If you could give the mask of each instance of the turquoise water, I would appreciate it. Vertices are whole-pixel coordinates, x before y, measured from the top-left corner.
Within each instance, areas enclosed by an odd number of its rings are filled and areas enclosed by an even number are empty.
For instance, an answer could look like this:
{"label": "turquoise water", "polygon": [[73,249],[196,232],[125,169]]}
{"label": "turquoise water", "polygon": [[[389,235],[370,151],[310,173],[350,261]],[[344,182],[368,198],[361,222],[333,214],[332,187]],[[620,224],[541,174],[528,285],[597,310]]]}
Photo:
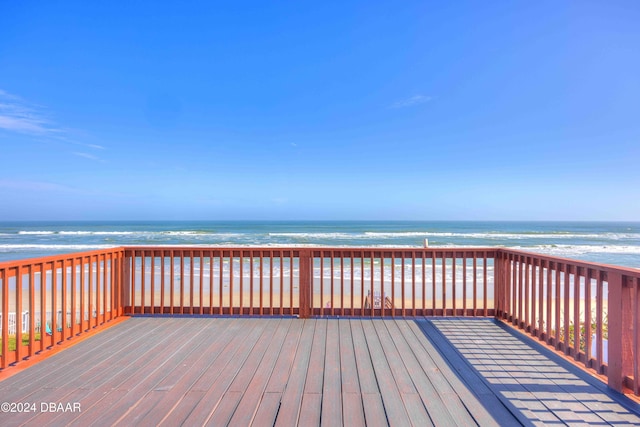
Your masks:
{"label": "turquoise water", "polygon": [[0,222],[0,261],[11,260],[126,245],[262,246],[305,246],[309,245],[379,247],[422,247],[426,238],[431,246],[445,247],[458,246],[501,246],[532,251],[551,255],[640,268],[640,222],[475,222],[453,221],[290,221],[284,222],[262,221],[222,221],[106,222]]}

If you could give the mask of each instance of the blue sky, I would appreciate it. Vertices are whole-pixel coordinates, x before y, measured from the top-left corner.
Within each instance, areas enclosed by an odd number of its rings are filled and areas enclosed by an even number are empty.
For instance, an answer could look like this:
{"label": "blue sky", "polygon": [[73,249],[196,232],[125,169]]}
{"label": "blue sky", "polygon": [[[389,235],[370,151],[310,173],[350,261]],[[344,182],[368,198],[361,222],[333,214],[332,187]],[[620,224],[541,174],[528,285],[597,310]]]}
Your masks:
{"label": "blue sky", "polygon": [[0,10],[0,220],[193,219],[640,220],[640,3],[632,1],[557,1],[246,2],[3,2]]}

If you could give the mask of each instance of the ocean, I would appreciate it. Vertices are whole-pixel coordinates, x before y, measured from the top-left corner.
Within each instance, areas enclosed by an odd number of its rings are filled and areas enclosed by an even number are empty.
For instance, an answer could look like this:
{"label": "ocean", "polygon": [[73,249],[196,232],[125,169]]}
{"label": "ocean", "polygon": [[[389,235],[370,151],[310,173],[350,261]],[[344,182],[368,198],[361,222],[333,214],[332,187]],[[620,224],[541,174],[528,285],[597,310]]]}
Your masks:
{"label": "ocean", "polygon": [[5,261],[120,246],[139,245],[240,246],[302,246],[423,247],[427,238],[430,247],[505,247],[582,260],[640,268],[640,222],[566,222],[444,221],[174,221],[152,222],[130,221],[18,222],[0,222],[0,261]]}

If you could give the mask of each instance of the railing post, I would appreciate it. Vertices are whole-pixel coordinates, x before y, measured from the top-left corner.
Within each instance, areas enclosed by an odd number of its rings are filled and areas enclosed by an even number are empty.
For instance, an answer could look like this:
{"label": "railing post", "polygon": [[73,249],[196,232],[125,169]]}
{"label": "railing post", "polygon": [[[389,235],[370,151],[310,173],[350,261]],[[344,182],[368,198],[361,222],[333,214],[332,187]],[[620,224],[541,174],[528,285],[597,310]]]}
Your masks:
{"label": "railing post", "polygon": [[299,318],[309,318],[311,314],[311,290],[312,280],[311,276],[312,272],[311,267],[311,251],[307,249],[303,249],[299,251],[299,291],[300,295],[299,302]]}
{"label": "railing post", "polygon": [[122,298],[121,305],[123,313],[127,315],[126,307],[130,307],[130,314],[133,314],[133,307],[131,303],[131,297],[130,293],[131,287],[131,264],[134,259],[130,254],[134,251],[126,250],[124,252],[124,258],[123,258],[121,271],[122,279],[120,282],[122,288],[121,291]]}
{"label": "railing post", "polygon": [[495,309],[494,313],[494,317],[498,320],[501,316],[502,308],[502,294],[501,290],[502,282],[502,253],[498,250],[495,255],[494,262],[493,278],[494,288],[494,297],[493,295]]}
{"label": "railing post", "polygon": [[624,282],[622,273],[614,271],[607,271],[608,291],[609,294],[608,299],[608,367],[607,371],[608,381],[608,386],[617,391],[622,392],[625,376],[631,373],[633,368],[633,363],[632,346],[633,340],[632,335],[631,288],[626,286]]}
{"label": "railing post", "polygon": [[8,366],[9,340],[9,292],[8,275],[5,269],[0,269],[0,280],[2,283],[2,305],[0,308],[1,336],[2,342],[0,350],[2,354],[0,357],[0,368],[4,369]]}
{"label": "railing post", "polygon": [[507,257],[506,253],[499,249],[496,254],[495,261],[496,265],[494,269],[494,303],[496,306],[495,317],[499,319],[505,319],[507,315],[507,309],[509,305],[507,299],[507,295],[506,288],[508,279],[506,269],[506,261]]}

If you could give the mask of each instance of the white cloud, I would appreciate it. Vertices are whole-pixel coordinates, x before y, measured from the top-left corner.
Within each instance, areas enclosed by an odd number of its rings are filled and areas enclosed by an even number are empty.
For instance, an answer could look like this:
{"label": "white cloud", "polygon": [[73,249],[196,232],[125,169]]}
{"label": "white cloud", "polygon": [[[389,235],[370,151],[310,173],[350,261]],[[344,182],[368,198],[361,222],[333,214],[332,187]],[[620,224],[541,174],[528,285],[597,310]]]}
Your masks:
{"label": "white cloud", "polygon": [[0,188],[20,190],[37,191],[44,191],[48,192],[53,191],[76,192],[78,190],[66,186],[54,183],[49,182],[31,181],[20,180],[0,179]]}
{"label": "white cloud", "polygon": [[34,135],[51,135],[60,133],[61,129],[52,122],[47,119],[41,108],[27,103],[17,96],[10,94],[4,90],[0,90],[0,129],[9,131]]}
{"label": "white cloud", "polygon": [[73,154],[77,156],[82,157],[93,160],[98,160],[100,159],[96,156],[88,153],[78,152],[73,152]]}
{"label": "white cloud", "polygon": [[[46,118],[45,108],[40,106],[28,103],[18,96],[8,93],[0,88],[0,130],[30,135],[38,137],[54,138],[55,140],[92,150],[105,150],[105,146],[75,141],[69,137],[69,130],[61,127],[53,121]],[[70,152],[74,155],[94,160],[101,160],[97,156],[83,152]]]}
{"label": "white cloud", "polygon": [[401,108],[414,106],[431,101],[433,98],[429,96],[421,95],[418,94],[408,98],[396,102],[392,104],[390,108]]}

